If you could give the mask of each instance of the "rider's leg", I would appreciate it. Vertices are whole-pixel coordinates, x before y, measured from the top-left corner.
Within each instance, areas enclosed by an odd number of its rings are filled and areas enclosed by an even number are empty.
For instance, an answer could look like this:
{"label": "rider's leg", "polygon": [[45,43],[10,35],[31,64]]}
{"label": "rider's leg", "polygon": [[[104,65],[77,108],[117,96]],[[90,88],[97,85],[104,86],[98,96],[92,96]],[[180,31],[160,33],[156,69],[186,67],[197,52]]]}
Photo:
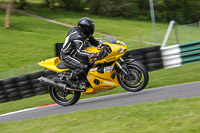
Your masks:
{"label": "rider's leg", "polygon": [[69,78],[69,82],[70,80],[74,80],[78,79],[78,76],[84,74],[84,72],[88,69],[88,65],[85,63],[81,62],[75,58],[72,57],[68,55],[69,56],[67,56],[63,58],[63,57],[61,58],[64,63],[71,68],[72,68],[72,72]]}

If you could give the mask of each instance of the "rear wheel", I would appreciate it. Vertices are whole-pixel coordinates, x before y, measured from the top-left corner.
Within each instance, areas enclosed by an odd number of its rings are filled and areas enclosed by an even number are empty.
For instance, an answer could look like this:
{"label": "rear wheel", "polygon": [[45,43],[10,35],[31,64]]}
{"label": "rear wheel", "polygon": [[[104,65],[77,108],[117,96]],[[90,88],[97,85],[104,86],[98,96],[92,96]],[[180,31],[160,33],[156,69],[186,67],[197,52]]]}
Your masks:
{"label": "rear wheel", "polygon": [[125,65],[127,67],[125,68],[124,68],[129,75],[129,77],[126,75],[120,70],[118,72],[118,80],[121,86],[125,89],[132,92],[136,92],[141,90],[145,88],[148,83],[149,79],[148,71],[147,70],[144,66],[144,65],[139,62],[135,61],[130,63],[129,63]]}
{"label": "rear wheel", "polygon": [[[53,100],[60,105],[65,106],[72,105],[76,103],[77,103],[80,98],[81,94],[81,92],[73,91],[65,90],[61,90],[56,88],[50,87],[49,90],[50,95]],[[55,79],[54,77],[53,79]]]}
{"label": "rear wheel", "polygon": [[68,91],[62,91],[56,88],[51,87],[49,92],[51,97],[54,101],[60,105],[65,106],[72,105],[76,103],[80,98],[80,96],[81,92],[70,91],[66,90]]}

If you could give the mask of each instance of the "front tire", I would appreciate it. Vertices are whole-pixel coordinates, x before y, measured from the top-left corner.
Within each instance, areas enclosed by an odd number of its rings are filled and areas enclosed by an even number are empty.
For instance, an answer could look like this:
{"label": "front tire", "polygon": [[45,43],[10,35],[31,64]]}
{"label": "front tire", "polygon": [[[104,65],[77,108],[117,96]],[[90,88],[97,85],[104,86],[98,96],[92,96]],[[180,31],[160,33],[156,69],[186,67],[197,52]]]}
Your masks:
{"label": "front tire", "polygon": [[[145,88],[148,83],[149,79],[149,75],[147,70],[144,65],[139,62],[135,61],[125,64],[122,66],[123,68],[124,69],[129,73],[130,77],[132,77],[132,79],[128,78],[128,76],[127,76],[120,70],[118,70],[118,80],[121,86],[125,89],[132,92],[136,92],[140,91]],[[126,66],[126,68],[123,67],[124,66]]]}

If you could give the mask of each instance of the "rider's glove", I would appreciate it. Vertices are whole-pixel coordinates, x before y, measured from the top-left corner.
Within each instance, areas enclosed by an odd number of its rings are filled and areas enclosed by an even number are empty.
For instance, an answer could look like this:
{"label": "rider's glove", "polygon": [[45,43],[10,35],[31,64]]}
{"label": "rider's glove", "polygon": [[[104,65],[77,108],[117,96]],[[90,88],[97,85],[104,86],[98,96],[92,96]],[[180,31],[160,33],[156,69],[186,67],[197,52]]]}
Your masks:
{"label": "rider's glove", "polygon": [[97,48],[101,48],[102,44],[100,41],[99,44],[97,47]]}
{"label": "rider's glove", "polygon": [[89,59],[94,58],[99,58],[101,56],[102,52],[103,51],[96,53],[90,53],[90,55],[88,57]]}
{"label": "rider's glove", "polygon": [[88,57],[89,59],[94,58],[96,58],[96,54],[94,53],[90,53],[90,55]]}

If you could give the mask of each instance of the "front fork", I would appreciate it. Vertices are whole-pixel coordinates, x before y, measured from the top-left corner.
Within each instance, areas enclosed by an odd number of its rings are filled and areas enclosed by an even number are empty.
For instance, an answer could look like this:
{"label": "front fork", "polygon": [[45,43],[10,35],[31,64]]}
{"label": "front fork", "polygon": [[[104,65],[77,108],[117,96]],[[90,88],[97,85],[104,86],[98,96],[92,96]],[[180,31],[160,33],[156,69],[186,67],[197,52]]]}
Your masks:
{"label": "front fork", "polygon": [[[132,78],[121,65],[117,60],[116,63],[116,64],[123,73],[130,79],[132,79]],[[124,61],[120,56],[119,60],[122,62]]]}

